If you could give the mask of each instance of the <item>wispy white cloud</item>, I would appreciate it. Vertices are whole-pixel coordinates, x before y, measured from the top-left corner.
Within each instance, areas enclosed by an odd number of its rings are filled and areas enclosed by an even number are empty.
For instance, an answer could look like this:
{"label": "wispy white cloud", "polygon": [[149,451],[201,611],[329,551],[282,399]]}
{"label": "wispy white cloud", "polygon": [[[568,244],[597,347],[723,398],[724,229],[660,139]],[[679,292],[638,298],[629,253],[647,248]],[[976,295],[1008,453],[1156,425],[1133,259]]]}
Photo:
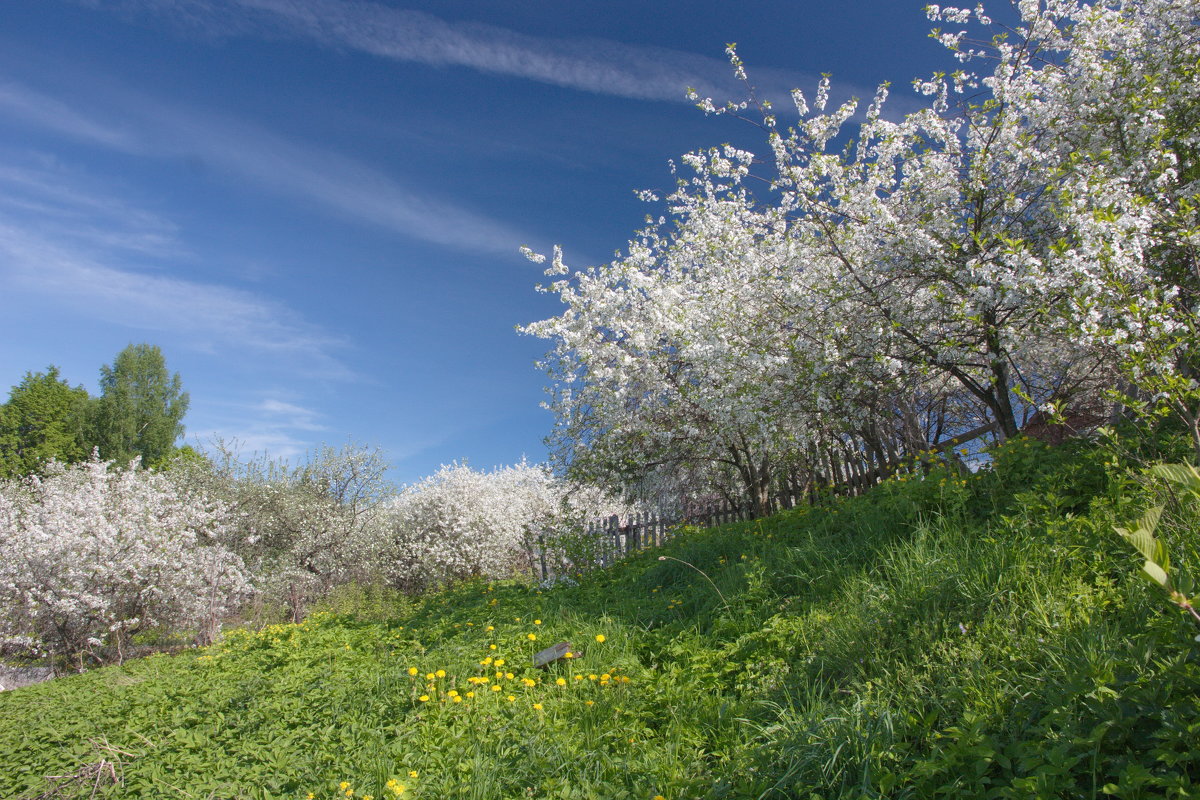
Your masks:
{"label": "wispy white cloud", "polygon": [[235,0],[234,5],[259,14],[264,23],[330,47],[349,48],[390,59],[439,66],[457,66],[602,94],[649,100],[683,101],[688,85],[707,95],[728,93],[730,67],[718,59],[659,48],[636,47],[598,39],[559,40],[532,36],[494,26],[477,23],[449,23],[427,13],[391,8],[375,2],[331,2],[327,0]]}
{"label": "wispy white cloud", "polygon": [[[516,245],[528,237],[502,223],[453,203],[407,186],[370,165],[335,152],[302,144],[253,125],[197,109],[185,108],[115,87],[90,87],[89,98],[69,104],[11,80],[0,86],[0,106],[10,118],[91,144],[149,158],[188,158],[237,180],[289,199],[298,199],[350,219],[377,226],[420,240],[474,252],[513,254]],[[112,118],[130,121],[137,134],[118,134]],[[5,106],[5,96],[14,100]]]}
{"label": "wispy white cloud", "polygon": [[191,255],[178,239],[178,225],[125,202],[111,192],[89,184],[88,178],[64,167],[52,157],[44,156],[39,165],[0,150],[0,221],[6,217],[18,221],[22,231],[37,233],[47,240],[73,243],[94,252],[109,252],[155,258],[169,258],[176,261],[190,259]]}
{"label": "wispy white cloud", "polygon": [[168,151],[179,147],[205,163],[285,197],[300,197],[353,220],[363,221],[421,240],[465,250],[511,255],[523,238],[520,232],[485,216],[408,187],[357,160],[336,153],[299,144],[255,126],[184,110],[160,110],[156,118],[160,140],[156,145]]}
{"label": "wispy white cloud", "polygon": [[[425,12],[391,7],[367,0],[125,0],[116,6],[128,10],[154,12],[174,23],[217,36],[285,36],[312,41],[323,47],[354,50],[388,59],[437,66],[455,66],[599,94],[655,101],[686,102],[685,91],[689,86],[704,95],[722,99],[741,99],[744,90],[719,52],[710,56],[657,47],[631,45],[598,38],[553,38],[530,35],[494,25],[471,22],[448,22]],[[752,71],[753,80],[764,95],[783,101],[796,85],[816,85],[816,76],[761,67]]]}
{"label": "wispy white cloud", "polygon": [[321,424],[317,421],[320,416],[319,412],[290,402],[286,402],[275,398],[264,398],[255,408],[265,414],[271,415],[277,419],[281,425],[293,429],[309,431],[317,431],[328,430],[327,426]]}
{"label": "wispy white cloud", "polygon": [[102,123],[80,112],[58,99],[16,82],[0,80],[0,110],[7,116],[23,119],[46,129],[80,139],[88,140],[119,150],[131,149],[133,137],[119,127]]}
{"label": "wispy white cloud", "polygon": [[210,402],[196,410],[201,418],[199,422],[190,425],[194,442],[203,449],[212,449],[217,441],[235,450],[242,459],[264,456],[274,459],[296,460],[311,452],[319,443],[320,434],[330,429],[320,421],[323,415],[317,410],[300,405],[292,399],[284,400],[279,395],[258,393],[257,397],[243,401],[224,401]]}
{"label": "wispy white cloud", "polygon": [[244,352],[257,359],[268,358],[308,377],[349,379],[351,373],[333,354],[344,342],[314,326],[280,304],[242,290],[161,274],[151,274],[108,264],[93,253],[47,239],[0,216],[0,281],[6,286],[9,302],[43,303],[57,312],[146,331],[168,332],[192,347],[228,356]]}

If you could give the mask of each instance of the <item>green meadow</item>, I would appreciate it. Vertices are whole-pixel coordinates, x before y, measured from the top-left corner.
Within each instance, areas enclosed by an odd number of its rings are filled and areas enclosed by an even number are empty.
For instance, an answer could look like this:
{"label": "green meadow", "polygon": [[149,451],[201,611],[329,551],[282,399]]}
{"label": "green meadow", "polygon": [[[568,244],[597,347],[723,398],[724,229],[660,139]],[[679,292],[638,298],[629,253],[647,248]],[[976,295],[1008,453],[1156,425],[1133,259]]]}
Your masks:
{"label": "green meadow", "polygon": [[[0,694],[0,797],[11,798],[521,798],[672,800],[680,798],[1183,798],[1200,796],[1200,628],[1139,572],[1143,560],[1113,529],[1132,524],[1149,505],[1167,504],[1158,532],[1181,579],[1200,563],[1199,512],[1146,474],[1147,464],[1185,459],[1187,442],[1076,442],[1054,448],[1020,438],[993,452],[991,466],[969,475],[938,466],[926,474],[894,477],[860,498],[831,498],[774,517],[707,530],[681,528],[671,542],[547,591],[520,581],[471,581],[415,598],[363,585],[343,589],[301,623],[228,630],[220,645],[145,658]],[[570,642],[572,656],[537,670],[532,655],[558,642]]]}

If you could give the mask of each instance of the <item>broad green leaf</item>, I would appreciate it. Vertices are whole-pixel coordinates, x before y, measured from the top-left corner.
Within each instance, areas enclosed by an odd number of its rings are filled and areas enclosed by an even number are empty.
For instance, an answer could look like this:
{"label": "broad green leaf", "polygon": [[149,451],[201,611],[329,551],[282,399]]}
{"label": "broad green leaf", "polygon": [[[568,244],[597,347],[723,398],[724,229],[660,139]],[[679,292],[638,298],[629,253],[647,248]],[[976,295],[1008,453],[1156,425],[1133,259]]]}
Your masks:
{"label": "broad green leaf", "polygon": [[1200,471],[1194,466],[1187,464],[1160,464],[1151,468],[1152,473],[1170,482],[1178,485],[1185,490],[1190,492],[1200,498]]}
{"label": "broad green leaf", "polygon": [[1162,546],[1154,539],[1154,533],[1163,510],[1163,506],[1157,506],[1145,512],[1135,529],[1116,527],[1116,531],[1127,540],[1148,560],[1158,560]]}
{"label": "broad green leaf", "polygon": [[1169,589],[1170,580],[1167,574],[1161,566],[1151,561],[1146,561],[1143,567],[1143,572],[1153,581],[1165,589]]}
{"label": "broad green leaf", "polygon": [[1170,558],[1169,553],[1164,543],[1160,540],[1155,539],[1154,542],[1154,555],[1151,559],[1160,566],[1164,571],[1170,571]]}

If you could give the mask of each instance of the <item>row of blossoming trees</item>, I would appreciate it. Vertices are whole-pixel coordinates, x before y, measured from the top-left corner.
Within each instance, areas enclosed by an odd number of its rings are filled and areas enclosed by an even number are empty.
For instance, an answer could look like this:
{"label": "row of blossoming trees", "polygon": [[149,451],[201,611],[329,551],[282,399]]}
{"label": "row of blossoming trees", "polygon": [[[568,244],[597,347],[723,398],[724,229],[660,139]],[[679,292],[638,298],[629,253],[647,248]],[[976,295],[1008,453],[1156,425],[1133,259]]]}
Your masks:
{"label": "row of blossoming trees", "polygon": [[127,467],[94,459],[71,465],[50,462],[27,479],[0,481],[0,656],[49,657],[59,666],[77,668],[127,657],[141,641],[177,640],[181,633],[207,644],[232,615],[285,614],[298,621],[311,602],[352,581],[389,585],[410,593],[469,576],[505,576],[528,570],[536,539],[579,528],[585,520],[614,510],[602,493],[555,479],[546,468],[523,463],[482,473],[456,464],[396,493],[384,478],[386,464],[379,452],[360,447],[323,448],[298,467],[260,457],[246,460],[218,443],[208,458],[184,457],[163,470],[145,470],[136,461]]}
{"label": "row of blossoming trees", "polygon": [[613,263],[570,274],[557,247],[543,289],[562,298],[564,313],[523,329],[555,343],[546,364],[554,379],[557,456],[575,475],[655,495],[716,490],[761,510],[773,485],[829,483],[831,451],[886,464],[922,452],[957,433],[988,426],[1000,439],[1015,435],[1032,414],[1104,416],[1118,399],[1136,415],[1175,414],[1187,424],[1200,454],[1200,393],[1196,383],[1200,167],[1200,31],[1195,0],[1113,0],[1087,5],[1069,0],[1019,0],[1019,23],[987,40],[970,32],[998,28],[982,9],[926,7],[930,19],[955,29],[933,33],[961,62],[955,71],[914,83],[928,107],[901,117],[887,113],[885,84],[865,110],[854,100],[831,110],[827,77],[812,97],[793,91],[798,122],[784,130],[770,104],[758,101],[733,46],[727,51],[750,99],[722,107],[692,94],[706,113],[735,115],[762,128],[766,159],[729,145],[688,154],[664,214],[648,224]]}

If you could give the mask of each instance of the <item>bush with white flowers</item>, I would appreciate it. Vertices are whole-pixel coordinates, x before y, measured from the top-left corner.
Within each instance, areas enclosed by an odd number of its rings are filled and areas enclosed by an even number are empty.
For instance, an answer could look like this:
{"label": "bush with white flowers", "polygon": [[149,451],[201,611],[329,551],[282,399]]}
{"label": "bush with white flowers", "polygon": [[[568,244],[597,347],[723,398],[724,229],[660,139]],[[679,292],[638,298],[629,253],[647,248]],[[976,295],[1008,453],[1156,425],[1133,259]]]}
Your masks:
{"label": "bush with white flowers", "polygon": [[530,525],[553,506],[552,478],[545,470],[524,463],[487,472],[476,471],[463,464],[446,465],[433,475],[405,488],[385,512],[391,545],[387,560],[390,577],[397,585],[408,590],[417,590],[455,579],[477,576],[497,577],[511,575],[528,565],[527,537]]}
{"label": "bush with white flowers", "polygon": [[556,478],[545,466],[521,463],[488,471],[476,471],[463,464],[446,465],[434,474],[404,489],[383,515],[387,571],[394,584],[412,592],[454,580],[478,576],[501,577],[528,573],[545,542],[558,542],[565,534],[581,532],[586,522],[619,509],[613,501],[597,489],[577,486]]}
{"label": "bush with white flowers", "polygon": [[229,543],[256,575],[257,601],[268,614],[285,606],[294,621],[301,620],[310,602],[328,593],[333,587],[354,581],[371,582],[381,577],[378,518],[384,502],[395,493],[385,476],[387,464],[380,450],[352,443],[339,448],[320,446],[298,465],[256,454],[244,459],[235,443],[215,440],[206,449],[206,457],[172,464],[169,475],[174,483],[188,491],[218,498],[237,510],[240,522]]}
{"label": "bush with white flowers", "polygon": [[134,634],[152,628],[198,631],[201,640],[212,637],[221,619],[249,591],[249,577],[241,559],[224,545],[235,515],[224,504],[179,491],[165,476],[141,469],[136,461],[125,469],[94,459],[67,467],[51,462],[44,476],[0,483],[0,641],[9,652],[50,656],[80,670],[90,663],[124,659]]}

